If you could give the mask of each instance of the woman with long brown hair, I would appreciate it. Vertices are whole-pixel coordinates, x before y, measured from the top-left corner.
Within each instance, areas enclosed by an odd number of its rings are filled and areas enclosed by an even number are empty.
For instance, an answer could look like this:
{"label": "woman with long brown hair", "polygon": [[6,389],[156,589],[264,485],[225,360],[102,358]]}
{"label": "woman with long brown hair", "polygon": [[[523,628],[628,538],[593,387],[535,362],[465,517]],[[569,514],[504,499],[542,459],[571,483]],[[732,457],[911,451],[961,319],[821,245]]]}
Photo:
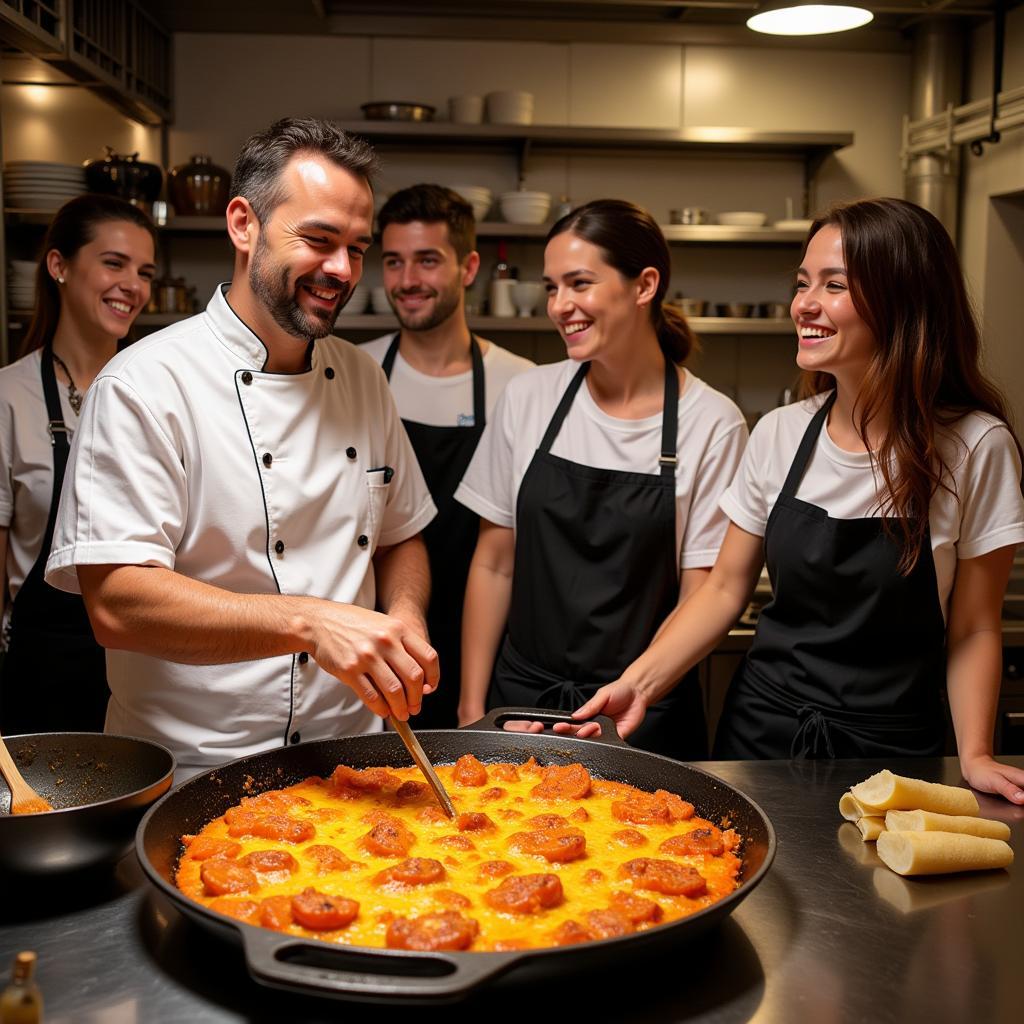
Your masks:
{"label": "woman with long brown hair", "polygon": [[148,301],[154,272],[155,229],[146,215],[122,199],[84,194],[62,205],[48,228],[36,274],[35,307],[20,359],[0,371],[0,564],[6,569],[6,585],[0,592],[0,605],[8,605],[4,631],[7,644],[0,681],[0,733],[77,730],[102,731],[108,695],[103,649],[96,645],[81,598],[52,589],[43,580],[71,438],[77,426],[82,401],[93,379],[117,348]]}
{"label": "woman with long brown hair", "polygon": [[953,243],[932,214],[902,199],[873,199],[838,206],[813,223],[797,275],[792,309],[805,399],[770,413],[756,427],[739,473],[721,502],[732,523],[708,583],[678,613],[645,655],[578,712],[580,717],[609,712],[627,735],[679,674],[709,651],[741,613],[766,559],[775,596],[762,611],[752,646],[730,689],[716,740],[716,757],[741,758],[914,756],[941,754],[945,729],[940,693],[946,686],[964,778],[974,787],[1024,804],[1024,772],[993,760],[994,717],[1001,673],[1001,605],[1016,545],[1024,540],[1020,445],[1009,424],[1005,402],[979,369],[980,342]]}
{"label": "woman with long brown hair", "polygon": [[[717,503],[738,465],[748,432],[738,407],[681,366],[695,343],[684,317],[662,303],[670,283],[670,252],[660,229],[648,212],[622,200],[599,200],[578,208],[556,223],[548,235],[544,258],[547,310],[566,344],[566,361],[525,371],[507,385],[455,497],[481,516],[480,533],[470,570],[464,608],[460,723],[480,718],[486,706],[518,705],[572,711],[625,668],[646,648],[669,614],[704,583],[728,525]],[[656,706],[631,741],[640,747],[683,758],[705,756],[707,737],[699,685],[692,675]]]}

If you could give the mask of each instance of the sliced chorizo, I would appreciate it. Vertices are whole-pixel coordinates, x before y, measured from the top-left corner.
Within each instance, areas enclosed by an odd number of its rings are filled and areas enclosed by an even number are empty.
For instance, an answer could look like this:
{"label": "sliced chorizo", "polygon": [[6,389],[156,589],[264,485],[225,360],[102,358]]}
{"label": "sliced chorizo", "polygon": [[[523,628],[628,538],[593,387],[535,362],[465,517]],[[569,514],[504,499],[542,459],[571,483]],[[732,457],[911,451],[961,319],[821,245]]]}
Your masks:
{"label": "sliced chorizo", "polygon": [[259,921],[263,927],[279,931],[283,931],[291,926],[293,922],[292,909],[292,897],[285,895],[278,895],[266,898],[259,904]]}
{"label": "sliced chorizo", "polygon": [[635,829],[629,828],[620,830],[612,834],[611,838],[621,845],[631,847],[637,847],[642,846],[648,843],[648,838]]}
{"label": "sliced chorizo", "polygon": [[662,790],[649,794],[638,790],[622,800],[613,801],[611,807],[613,816],[621,821],[637,824],[671,824],[676,821],[687,820],[694,815],[694,806],[675,794]]}
{"label": "sliced chorizo", "polygon": [[489,766],[490,773],[495,780],[510,783],[519,781],[520,777],[518,769],[515,765],[507,763],[497,763]]}
{"label": "sliced chorizo", "polygon": [[373,878],[376,885],[388,885],[411,886],[434,883],[443,880],[446,876],[445,868],[439,861],[428,858],[409,858],[380,872]]}
{"label": "sliced chorizo", "polygon": [[694,829],[686,833],[671,837],[660,844],[659,852],[680,856],[687,856],[706,855],[714,857],[721,856],[725,849],[721,832],[712,825],[706,827]]}
{"label": "sliced chorizo", "polygon": [[191,840],[187,845],[187,853],[190,858],[197,861],[205,860],[211,857],[217,856],[235,859],[242,849],[241,845],[229,839],[216,838],[200,835],[191,838]]}
{"label": "sliced chorizo", "polygon": [[410,780],[402,783],[395,792],[395,797],[400,803],[407,804],[422,802],[432,798],[432,792],[429,786],[425,783]]}
{"label": "sliced chorizo", "polygon": [[586,849],[586,838],[581,830],[569,827],[549,828],[523,833],[516,833],[509,838],[509,845],[525,854],[542,857],[550,862],[569,862],[584,856]]}
{"label": "sliced chorizo", "polygon": [[401,778],[384,768],[370,768],[359,770],[339,764],[329,779],[329,786],[333,794],[342,797],[351,797],[353,791],[375,793],[387,790],[396,790],[401,784]]}
{"label": "sliced chorizo", "polygon": [[706,892],[706,881],[694,868],[671,861],[648,858],[638,858],[627,862],[620,866],[618,876],[625,879],[632,879],[634,887],[672,895],[698,896]]}
{"label": "sliced chorizo", "polygon": [[476,847],[472,840],[465,836],[461,835],[445,835],[432,840],[433,844],[448,849],[460,850],[464,852],[474,850]]}
{"label": "sliced chorizo", "polygon": [[275,841],[294,843],[305,842],[315,837],[316,833],[314,826],[306,820],[292,818],[285,814],[265,814],[252,817],[239,818],[228,826],[229,835],[236,837],[253,836]]}
{"label": "sliced chorizo", "polygon": [[493,860],[479,864],[477,871],[478,876],[481,880],[502,877],[509,874],[515,870],[514,865],[507,861],[503,860]]}
{"label": "sliced chorizo", "polygon": [[332,930],[345,927],[355,919],[359,910],[359,903],[353,900],[321,893],[312,887],[308,887],[300,894],[291,898],[292,917],[295,923],[312,930]]}
{"label": "sliced chorizo", "polygon": [[627,892],[616,892],[612,895],[609,908],[626,917],[634,926],[643,923],[658,923],[663,917],[663,911],[661,906],[654,901]]}
{"label": "sliced chorizo", "polygon": [[268,849],[254,851],[239,859],[239,863],[259,874],[285,877],[296,872],[299,868],[299,863],[288,851]]}
{"label": "sliced chorizo", "polygon": [[211,910],[221,913],[243,922],[251,924],[259,924],[259,904],[251,900],[237,899],[226,897],[220,897],[211,901],[209,906]]}
{"label": "sliced chorizo", "polygon": [[321,875],[339,871],[346,871],[356,866],[357,862],[353,861],[335,847],[325,844],[315,844],[305,847],[302,852],[303,856],[314,863],[317,873]]}
{"label": "sliced chorizo", "polygon": [[553,945],[560,946],[573,945],[591,940],[591,935],[579,922],[570,919],[565,921],[556,928],[552,934]]}
{"label": "sliced chorizo", "polygon": [[469,788],[485,786],[488,781],[488,775],[486,767],[473,754],[465,754],[456,761],[453,771],[453,778],[458,785]]}
{"label": "sliced chorizo", "polygon": [[548,766],[541,771],[541,782],[530,791],[535,798],[549,800],[578,800],[587,797],[591,791],[591,776],[585,767],[579,763],[562,766]]}
{"label": "sliced chorizo", "polygon": [[560,879],[556,875],[548,874],[529,874],[506,877],[498,887],[485,893],[484,900],[495,910],[520,914],[530,914],[559,905],[565,899]]}
{"label": "sliced chorizo", "polygon": [[253,892],[259,888],[259,881],[255,872],[231,860],[224,858],[211,858],[201,862],[200,877],[207,895],[220,896],[234,893]]}
{"label": "sliced chorizo", "polygon": [[568,819],[563,815],[553,814],[540,814],[528,819],[525,823],[530,825],[535,829],[543,829],[568,826]]}
{"label": "sliced chorizo", "polygon": [[502,798],[507,795],[507,790],[501,787],[491,787],[479,793],[479,800],[486,802],[491,802]]}
{"label": "sliced chorizo", "polygon": [[478,921],[464,917],[457,911],[446,911],[441,913],[421,915],[415,918],[397,917],[388,925],[386,940],[388,948],[424,951],[455,951],[469,949],[479,932]]}
{"label": "sliced chorizo", "polygon": [[627,918],[613,909],[600,909],[587,912],[584,916],[585,926],[587,930],[594,939],[601,939],[619,937],[632,933],[635,929]]}
{"label": "sliced chorizo", "polygon": [[460,813],[456,820],[456,825],[460,831],[486,831],[495,829],[495,824],[489,816],[483,813],[475,812]]}
{"label": "sliced chorizo", "polygon": [[363,844],[369,852],[386,857],[405,857],[415,842],[415,836],[405,824],[396,818],[385,816],[363,837]]}

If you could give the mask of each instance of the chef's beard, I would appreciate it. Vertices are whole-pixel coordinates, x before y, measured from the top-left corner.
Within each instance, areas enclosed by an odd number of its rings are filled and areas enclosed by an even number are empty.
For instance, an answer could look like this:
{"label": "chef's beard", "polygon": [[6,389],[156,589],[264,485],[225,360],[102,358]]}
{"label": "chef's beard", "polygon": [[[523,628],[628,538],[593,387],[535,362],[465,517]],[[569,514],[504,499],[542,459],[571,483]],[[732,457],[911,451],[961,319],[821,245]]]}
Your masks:
{"label": "chef's beard", "polygon": [[351,286],[332,278],[318,278],[301,282],[310,286],[341,290],[339,298],[333,310],[307,314],[298,304],[295,291],[301,284],[297,281],[294,287],[289,282],[290,270],[287,265],[275,264],[261,234],[258,241],[249,270],[249,287],[281,328],[295,338],[304,342],[326,336],[331,333],[343,307],[351,296]]}
{"label": "chef's beard", "polygon": [[461,282],[456,279],[449,288],[442,291],[435,291],[431,289],[422,289],[427,293],[437,297],[433,307],[411,316],[403,312],[389,293],[392,308],[402,328],[411,331],[427,331],[437,327],[444,323],[457,311],[463,290]]}

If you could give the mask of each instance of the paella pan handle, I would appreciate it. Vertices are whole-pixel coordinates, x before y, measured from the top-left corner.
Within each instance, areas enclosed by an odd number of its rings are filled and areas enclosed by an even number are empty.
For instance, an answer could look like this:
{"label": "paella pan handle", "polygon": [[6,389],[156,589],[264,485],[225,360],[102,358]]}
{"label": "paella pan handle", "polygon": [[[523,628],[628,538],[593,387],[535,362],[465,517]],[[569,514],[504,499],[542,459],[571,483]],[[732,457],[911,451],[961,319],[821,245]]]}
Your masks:
{"label": "paella pan handle", "polygon": [[[528,720],[540,722],[547,726],[557,723],[581,724],[568,712],[530,707],[505,707],[493,709],[478,721],[463,727],[468,730],[503,731],[504,722],[516,720]],[[590,720],[600,725],[600,735],[586,740],[617,746],[630,748],[628,744],[619,737],[613,719],[603,715],[599,715]]]}
{"label": "paella pan handle", "polygon": [[464,994],[491,978],[506,971],[524,957],[522,953],[457,954],[412,952],[397,950],[361,951],[353,947],[342,946],[332,948],[322,943],[312,943],[255,928],[242,928],[248,970],[255,980],[265,985],[308,993],[379,999],[444,999]]}

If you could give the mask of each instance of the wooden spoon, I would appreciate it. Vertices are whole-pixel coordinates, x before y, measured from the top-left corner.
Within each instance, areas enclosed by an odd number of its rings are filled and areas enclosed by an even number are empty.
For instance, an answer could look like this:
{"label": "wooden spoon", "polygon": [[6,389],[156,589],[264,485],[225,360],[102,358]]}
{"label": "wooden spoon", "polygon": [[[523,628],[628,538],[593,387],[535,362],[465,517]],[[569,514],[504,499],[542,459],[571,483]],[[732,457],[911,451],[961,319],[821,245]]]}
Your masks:
{"label": "wooden spoon", "polygon": [[0,772],[6,781],[11,793],[10,813],[14,815],[40,813],[52,811],[53,807],[49,802],[37,794],[21,775],[1,736],[0,739]]}

